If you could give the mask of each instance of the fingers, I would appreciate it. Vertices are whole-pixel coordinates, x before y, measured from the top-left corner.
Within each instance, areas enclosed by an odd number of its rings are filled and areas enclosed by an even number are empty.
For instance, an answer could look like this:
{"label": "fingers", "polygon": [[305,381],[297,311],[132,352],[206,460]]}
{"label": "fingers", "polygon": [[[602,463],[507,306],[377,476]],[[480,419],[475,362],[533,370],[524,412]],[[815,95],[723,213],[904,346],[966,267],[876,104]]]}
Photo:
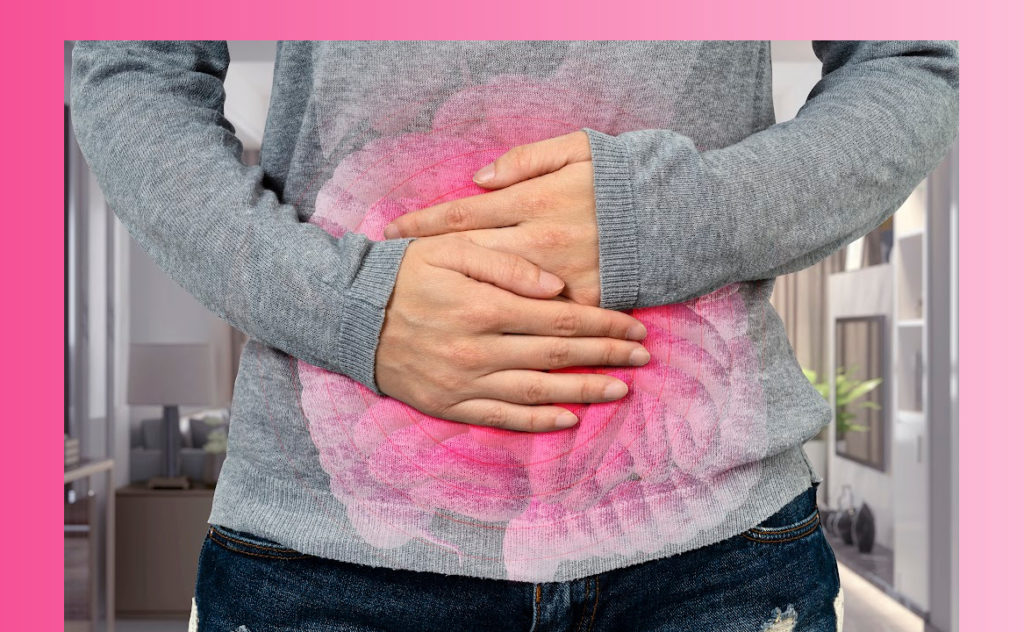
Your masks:
{"label": "fingers", "polygon": [[[556,276],[546,271],[523,257],[509,253],[489,249],[462,238],[454,237],[445,239],[444,247],[434,249],[430,256],[429,262],[433,265],[455,271],[478,281],[491,284],[524,297],[548,298],[560,293],[564,287],[564,282]],[[484,288],[480,288],[482,295],[488,291]]]}
{"label": "fingers", "polygon": [[476,308],[481,312],[480,318],[495,332],[529,334],[540,336],[589,336],[617,338],[627,340],[643,340],[646,336],[646,329],[642,322],[625,313],[568,301],[542,300],[502,294],[493,304]]}
{"label": "fingers", "polygon": [[384,234],[386,238],[430,236],[473,229],[494,228],[513,226],[524,219],[524,207],[508,192],[492,192],[460,198],[408,213],[397,218],[385,227]]}
{"label": "fingers", "polygon": [[485,188],[494,189],[508,186],[515,183],[555,171],[573,162],[579,162],[591,159],[589,140],[584,131],[576,131],[571,133],[536,142],[515,147],[499,157],[492,163],[481,168],[474,176],[474,182]]}
{"label": "fingers", "polygon": [[623,381],[609,375],[598,373],[550,373],[519,369],[512,369],[494,372],[476,379],[467,395],[471,397],[484,396],[511,403],[526,404],[577,403],[598,403],[612,401],[623,398],[629,389]]}
{"label": "fingers", "polygon": [[545,370],[589,366],[641,366],[650,362],[650,353],[639,343],[610,338],[529,336],[506,334],[493,339],[489,338],[481,343],[478,357],[485,357],[489,366],[501,369],[511,369],[515,368]]}
{"label": "fingers", "polygon": [[[527,218],[532,202],[511,195],[511,189],[508,195],[496,195],[497,191],[465,197],[436,205],[400,216],[384,228],[384,234],[387,239],[412,236],[421,237],[475,229],[513,226]],[[487,189],[498,189],[556,171],[569,164],[591,160],[589,140],[584,131],[575,132],[512,148],[493,162],[479,170],[473,177],[476,184]]]}
{"label": "fingers", "polygon": [[468,424],[528,432],[546,432],[566,428],[576,424],[578,420],[571,412],[556,406],[530,406],[489,399],[469,399],[450,406],[444,413],[442,418]]}

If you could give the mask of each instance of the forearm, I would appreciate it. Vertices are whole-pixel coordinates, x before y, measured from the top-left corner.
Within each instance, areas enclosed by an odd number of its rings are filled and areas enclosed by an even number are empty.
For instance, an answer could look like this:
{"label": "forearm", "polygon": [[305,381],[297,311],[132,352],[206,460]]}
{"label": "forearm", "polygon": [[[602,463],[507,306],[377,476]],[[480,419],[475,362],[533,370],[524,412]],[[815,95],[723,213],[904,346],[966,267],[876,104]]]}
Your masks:
{"label": "forearm", "polygon": [[952,42],[815,42],[815,51],[823,63],[823,75],[796,118],[752,135],[729,147],[700,152],[689,137],[671,130],[639,130],[612,136],[587,128],[594,168],[601,257],[602,306],[620,309],[683,302],[734,282],[773,277],[805,268],[874,229],[900,206],[918,183],[938,164],[955,139],[958,119],[958,48]]}
{"label": "forearm", "polygon": [[75,44],[72,72],[72,121],[79,144],[112,209],[134,237],[164,271],[212,311],[252,337],[306,361],[349,376],[374,390],[373,358],[386,306],[408,239],[375,242],[355,232],[336,239],[319,227],[300,221],[294,206],[281,203],[275,194],[262,186],[263,169],[241,163],[241,144],[223,113],[223,80],[228,63],[226,42],[82,42]]}

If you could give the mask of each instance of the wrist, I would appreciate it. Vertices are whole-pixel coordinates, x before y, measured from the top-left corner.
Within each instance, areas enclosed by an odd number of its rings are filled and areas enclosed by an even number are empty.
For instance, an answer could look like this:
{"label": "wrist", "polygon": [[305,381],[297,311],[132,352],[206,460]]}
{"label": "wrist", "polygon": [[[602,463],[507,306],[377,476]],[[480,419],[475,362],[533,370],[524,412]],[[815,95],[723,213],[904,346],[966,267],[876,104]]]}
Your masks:
{"label": "wrist", "polygon": [[639,262],[638,257],[639,243],[631,175],[631,158],[626,144],[614,136],[588,128],[584,128],[589,140],[594,182],[595,212],[597,218],[600,286],[600,307],[610,309],[627,309],[635,306],[639,292]]}

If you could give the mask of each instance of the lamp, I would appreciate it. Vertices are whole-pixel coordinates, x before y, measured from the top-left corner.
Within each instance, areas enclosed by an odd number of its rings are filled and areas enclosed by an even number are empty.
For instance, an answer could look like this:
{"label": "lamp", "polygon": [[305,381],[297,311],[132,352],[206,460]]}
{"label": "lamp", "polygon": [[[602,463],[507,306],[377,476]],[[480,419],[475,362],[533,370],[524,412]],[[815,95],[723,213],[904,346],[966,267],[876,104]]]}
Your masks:
{"label": "lamp", "polygon": [[150,479],[149,488],[189,488],[188,478],[178,474],[178,461],[181,441],[179,405],[221,405],[226,398],[217,387],[219,383],[214,374],[214,357],[208,344],[132,344],[130,348],[127,404],[135,405],[162,405],[165,435],[164,476]]}

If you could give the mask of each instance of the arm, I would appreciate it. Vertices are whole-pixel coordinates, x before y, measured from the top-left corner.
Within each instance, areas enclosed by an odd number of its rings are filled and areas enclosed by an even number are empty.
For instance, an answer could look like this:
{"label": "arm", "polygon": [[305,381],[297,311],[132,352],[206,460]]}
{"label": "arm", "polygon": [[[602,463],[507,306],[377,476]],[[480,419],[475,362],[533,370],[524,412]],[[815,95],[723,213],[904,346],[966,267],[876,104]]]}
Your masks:
{"label": "arm", "polygon": [[958,46],[956,42],[815,42],[812,47],[823,64],[823,75],[797,116],[721,149],[698,151],[690,138],[670,130],[645,129],[612,136],[586,127],[593,166],[600,255],[601,306],[614,309],[653,306],[687,301],[734,282],[775,277],[808,267],[875,228],[899,208],[914,188],[936,166],[955,140],[958,123]]}
{"label": "arm", "polygon": [[80,42],[73,48],[71,114],[77,140],[112,209],[132,235],[164,271],[214,313],[253,338],[310,363],[353,378],[380,395],[374,377],[374,359],[387,304],[409,239],[376,242],[355,232],[336,239],[318,227],[299,220],[295,206],[281,203],[273,192],[263,188],[263,169],[240,162],[241,144],[223,113],[225,75],[229,61],[227,42]]}

